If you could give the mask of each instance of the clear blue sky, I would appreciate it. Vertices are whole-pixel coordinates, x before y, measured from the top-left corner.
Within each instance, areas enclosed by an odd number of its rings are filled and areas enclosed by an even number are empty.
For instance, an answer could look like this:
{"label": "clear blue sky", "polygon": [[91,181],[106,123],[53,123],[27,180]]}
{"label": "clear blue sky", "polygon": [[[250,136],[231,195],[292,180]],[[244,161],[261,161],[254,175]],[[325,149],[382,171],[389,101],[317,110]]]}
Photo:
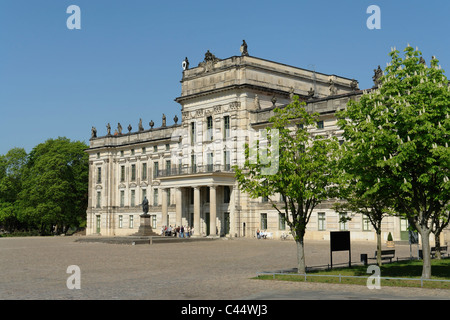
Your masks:
{"label": "clear blue sky", "polygon": [[[373,71],[379,64],[383,69],[389,61],[388,53],[393,45],[402,51],[408,43],[422,51],[427,63],[432,55],[436,55],[445,71],[450,67],[450,47],[448,33],[450,26],[450,0],[406,1],[394,0],[291,1],[233,0],[225,1],[77,0],[0,0],[0,155],[15,147],[23,147],[28,153],[35,146],[50,138],[61,136],[88,143],[92,126],[97,127],[99,136],[106,133],[106,124],[110,121],[113,131],[119,121],[125,129],[131,123],[134,132],[141,117],[146,130],[151,119],[160,127],[162,112],[167,115],[168,125],[172,125],[174,114],[181,118],[180,106],[173,100],[181,94],[182,60],[187,56],[192,67],[201,62],[207,49],[221,59],[240,54],[239,47],[245,38],[250,55],[308,69],[315,65],[315,71],[357,79],[362,89],[371,87]],[[66,27],[67,7],[73,4],[81,8],[81,30],[70,30]],[[381,30],[370,30],[366,27],[367,7],[373,4],[381,8]]]}

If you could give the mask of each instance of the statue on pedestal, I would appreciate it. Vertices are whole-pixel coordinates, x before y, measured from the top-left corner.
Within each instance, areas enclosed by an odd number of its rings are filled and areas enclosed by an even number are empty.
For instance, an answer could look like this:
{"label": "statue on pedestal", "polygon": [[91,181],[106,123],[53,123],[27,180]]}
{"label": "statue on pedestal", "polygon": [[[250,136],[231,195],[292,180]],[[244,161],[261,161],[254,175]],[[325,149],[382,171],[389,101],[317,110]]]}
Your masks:
{"label": "statue on pedestal", "polygon": [[143,214],[147,214],[149,210],[149,203],[147,198],[145,196],[144,199],[142,203]]}
{"label": "statue on pedestal", "polygon": [[97,136],[97,132],[96,128],[92,126],[91,133],[91,138],[96,138]]}

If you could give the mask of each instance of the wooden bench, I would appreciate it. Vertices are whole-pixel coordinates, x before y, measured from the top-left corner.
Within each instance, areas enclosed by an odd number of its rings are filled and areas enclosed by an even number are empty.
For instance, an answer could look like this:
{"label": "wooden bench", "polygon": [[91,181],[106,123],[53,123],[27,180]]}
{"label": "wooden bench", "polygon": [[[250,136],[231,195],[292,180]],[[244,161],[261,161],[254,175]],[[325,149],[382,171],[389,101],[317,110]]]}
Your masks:
{"label": "wooden bench", "polygon": [[[447,255],[447,246],[441,246],[440,249],[441,254],[443,257],[446,253]],[[433,259],[436,253],[436,247],[431,247],[431,255]]]}
{"label": "wooden bench", "polygon": [[[381,260],[388,259],[392,262],[392,260],[395,256],[395,250],[381,250]],[[375,251],[374,256],[373,258],[368,258],[371,259],[377,259],[377,251]]]}

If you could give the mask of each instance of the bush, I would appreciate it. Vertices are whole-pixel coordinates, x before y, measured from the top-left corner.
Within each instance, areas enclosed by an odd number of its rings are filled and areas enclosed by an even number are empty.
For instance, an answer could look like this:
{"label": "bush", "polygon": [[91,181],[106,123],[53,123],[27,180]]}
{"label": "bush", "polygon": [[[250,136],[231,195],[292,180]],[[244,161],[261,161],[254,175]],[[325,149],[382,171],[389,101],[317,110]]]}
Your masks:
{"label": "bush", "polygon": [[393,241],[393,238],[391,232],[389,232],[387,239],[387,241]]}

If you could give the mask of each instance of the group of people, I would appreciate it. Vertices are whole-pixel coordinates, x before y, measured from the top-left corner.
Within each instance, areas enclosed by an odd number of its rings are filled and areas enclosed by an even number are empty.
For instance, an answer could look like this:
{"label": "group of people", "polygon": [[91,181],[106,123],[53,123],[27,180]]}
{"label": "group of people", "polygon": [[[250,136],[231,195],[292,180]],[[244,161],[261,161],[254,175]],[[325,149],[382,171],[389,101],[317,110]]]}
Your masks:
{"label": "group of people", "polygon": [[164,236],[171,236],[183,238],[187,238],[191,237],[194,231],[194,230],[193,226],[192,228],[188,226],[184,227],[183,225],[181,226],[177,226],[173,227],[171,225],[167,226],[163,226],[161,230],[161,235]]}
{"label": "group of people", "polygon": [[256,232],[257,239],[266,239],[268,235],[269,234],[265,231],[261,231],[260,232],[259,227]]}

